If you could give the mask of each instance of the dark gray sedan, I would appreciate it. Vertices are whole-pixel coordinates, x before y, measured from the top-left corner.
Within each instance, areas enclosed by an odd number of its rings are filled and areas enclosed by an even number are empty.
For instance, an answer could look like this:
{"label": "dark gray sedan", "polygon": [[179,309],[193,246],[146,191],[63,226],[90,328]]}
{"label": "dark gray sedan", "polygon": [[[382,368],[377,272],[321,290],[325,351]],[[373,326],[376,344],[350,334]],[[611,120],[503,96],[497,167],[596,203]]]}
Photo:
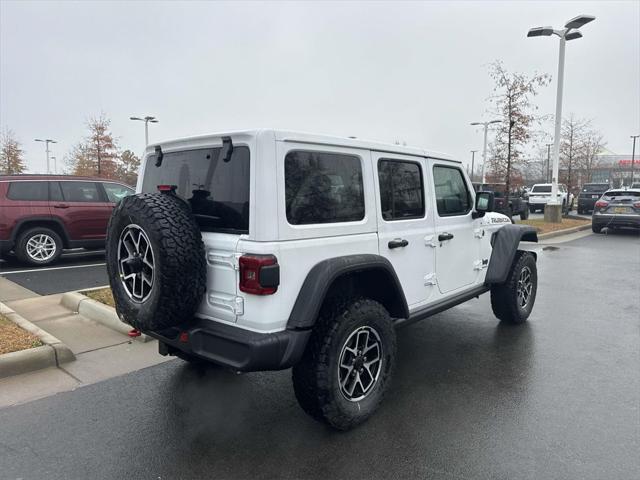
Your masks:
{"label": "dark gray sedan", "polygon": [[628,227],[640,229],[640,189],[615,189],[605,192],[599,200],[595,203],[592,219],[592,231],[599,234],[603,228],[611,228]]}

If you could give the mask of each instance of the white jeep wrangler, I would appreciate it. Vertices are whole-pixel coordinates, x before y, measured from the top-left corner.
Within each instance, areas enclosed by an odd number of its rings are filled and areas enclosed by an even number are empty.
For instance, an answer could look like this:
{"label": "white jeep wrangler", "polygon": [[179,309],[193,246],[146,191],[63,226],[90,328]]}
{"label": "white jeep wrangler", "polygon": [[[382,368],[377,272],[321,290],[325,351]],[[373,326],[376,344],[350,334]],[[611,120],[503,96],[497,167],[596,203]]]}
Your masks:
{"label": "white jeep wrangler", "polygon": [[282,131],[260,130],[209,135],[161,143],[147,148],[135,196],[125,197],[113,212],[108,229],[107,264],[117,310],[122,320],[160,341],[160,352],[191,361],[208,361],[240,372],[293,368],[294,393],[307,414],[338,429],[348,429],[364,421],[375,411],[389,385],[396,357],[396,328],[428,317],[490,291],[494,314],[503,322],[522,323],[530,315],[537,292],[536,254],[519,249],[520,240],[537,242],[535,229],[512,224],[506,216],[491,212],[492,192],[475,192],[460,163],[445,155],[402,146]]}

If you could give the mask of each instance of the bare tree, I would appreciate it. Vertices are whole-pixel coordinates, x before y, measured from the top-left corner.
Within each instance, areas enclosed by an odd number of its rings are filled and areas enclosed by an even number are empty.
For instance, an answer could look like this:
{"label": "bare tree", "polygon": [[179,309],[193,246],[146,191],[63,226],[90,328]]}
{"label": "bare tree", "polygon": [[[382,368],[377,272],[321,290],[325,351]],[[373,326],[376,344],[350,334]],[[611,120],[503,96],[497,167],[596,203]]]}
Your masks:
{"label": "bare tree", "polygon": [[586,132],[582,148],[582,154],[579,159],[578,167],[581,169],[585,182],[591,182],[593,171],[600,163],[598,155],[606,145],[603,134],[597,130],[589,127]]}
{"label": "bare tree", "polygon": [[568,191],[572,190],[574,177],[572,175],[576,169],[577,160],[582,154],[584,146],[585,135],[589,122],[583,119],[579,119],[572,113],[568,119],[563,119],[561,132],[560,147],[560,165],[565,171],[565,181]]}
{"label": "bare tree", "polygon": [[549,84],[551,77],[547,74],[535,74],[530,77],[524,74],[508,72],[499,60],[490,65],[489,73],[495,84],[490,100],[493,105],[493,114],[499,116],[502,120],[491,148],[492,154],[489,160],[489,167],[493,177],[497,179],[504,179],[507,191],[510,190],[512,181],[521,176],[521,169],[526,163],[524,149],[531,137],[531,130],[536,119],[533,113],[538,108],[532,102],[531,98],[538,94],[538,89]]}
{"label": "bare tree", "polygon": [[8,175],[15,174],[21,174],[26,171],[26,167],[23,156],[23,151],[19,142],[12,131],[8,129],[4,129],[0,135],[0,173],[4,173]]}

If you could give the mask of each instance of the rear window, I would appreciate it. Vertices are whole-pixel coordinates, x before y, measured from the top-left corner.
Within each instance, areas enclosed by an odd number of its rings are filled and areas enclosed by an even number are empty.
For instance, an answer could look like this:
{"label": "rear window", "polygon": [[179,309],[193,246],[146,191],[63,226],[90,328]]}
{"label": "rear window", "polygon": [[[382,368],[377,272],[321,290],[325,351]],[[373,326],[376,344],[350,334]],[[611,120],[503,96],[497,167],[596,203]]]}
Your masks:
{"label": "rear window", "polygon": [[543,185],[541,186],[535,186],[532,188],[532,192],[535,193],[550,193],[552,189],[553,188],[549,185]]}
{"label": "rear window", "polygon": [[628,191],[623,190],[619,191],[612,191],[608,192],[603,196],[608,198],[621,197],[640,197],[640,191]]}
{"label": "rear window", "polygon": [[379,182],[382,214],[383,219],[389,221],[416,218],[423,218],[425,210],[424,203],[424,194],[421,169],[418,163],[405,161],[381,159],[378,165]]}
{"label": "rear window", "polygon": [[97,184],[94,182],[68,181],[62,181],[60,184],[64,200],[68,202],[82,202],[89,203],[102,202],[102,200],[98,190]]}
{"label": "rear window", "polygon": [[286,214],[288,222],[293,225],[318,224],[355,221],[362,220],[365,212],[362,173],[360,158],[355,156],[322,152],[292,151],[285,156],[285,178]]}
{"label": "rear window", "polygon": [[204,231],[234,233],[248,233],[249,229],[250,158],[249,148],[245,146],[235,146],[229,162],[224,162],[221,156],[222,147],[164,153],[162,164],[156,167],[156,156],[152,155],[147,160],[142,187],[142,192],[157,192],[157,185],[177,185],[176,193],[190,204],[193,213],[200,228]]}
{"label": "rear window", "polygon": [[7,197],[12,200],[23,201],[48,201],[48,182],[44,181],[21,181],[19,182],[12,182],[9,187]]}
{"label": "rear window", "polygon": [[582,192],[590,192],[601,193],[606,191],[609,187],[609,185],[593,184],[587,184],[583,186]]}

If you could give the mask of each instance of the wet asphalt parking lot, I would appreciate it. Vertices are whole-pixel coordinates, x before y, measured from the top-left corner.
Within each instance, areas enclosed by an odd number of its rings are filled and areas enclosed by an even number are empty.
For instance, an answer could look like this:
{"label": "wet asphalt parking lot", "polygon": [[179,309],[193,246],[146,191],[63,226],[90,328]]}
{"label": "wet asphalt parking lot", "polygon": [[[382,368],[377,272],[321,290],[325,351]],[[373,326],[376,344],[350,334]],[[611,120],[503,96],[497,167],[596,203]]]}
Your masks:
{"label": "wet asphalt parking lot", "polygon": [[610,235],[591,235],[539,251],[539,293],[529,323],[518,327],[501,326],[492,315],[487,295],[399,331],[399,359],[393,386],[377,414],[359,428],[349,432],[335,432],[311,420],[297,407],[290,381],[290,371],[237,375],[213,369],[198,370],[176,360],[117,378],[0,411],[0,478],[123,478],[160,479],[189,478],[295,478],[590,479],[632,479],[640,476],[640,235],[618,231]]}

